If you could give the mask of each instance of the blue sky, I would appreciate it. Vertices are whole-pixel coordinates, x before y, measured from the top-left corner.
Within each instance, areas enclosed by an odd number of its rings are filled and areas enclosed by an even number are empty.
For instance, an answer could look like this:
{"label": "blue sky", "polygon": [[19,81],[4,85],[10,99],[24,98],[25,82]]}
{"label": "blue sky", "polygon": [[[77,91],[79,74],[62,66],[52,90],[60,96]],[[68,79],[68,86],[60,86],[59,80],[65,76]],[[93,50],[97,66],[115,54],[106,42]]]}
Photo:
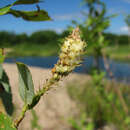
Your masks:
{"label": "blue sky", "polygon": [[[20,33],[27,32],[25,33],[30,34],[33,32],[38,30],[49,29],[57,31],[59,33],[66,29],[68,25],[71,25],[71,22],[72,20],[83,21],[84,17],[81,15],[81,11],[86,10],[86,8],[82,7],[81,6],[81,1],[83,0],[44,0],[44,2],[39,4],[41,8],[41,9],[45,9],[53,19],[53,21],[39,22],[29,22],[25,21],[20,18],[16,19],[16,18],[10,15],[8,15],[0,16],[0,31],[4,31],[3,30],[14,32],[16,33]],[[106,30],[109,32],[120,34],[126,34],[128,33],[128,29],[127,26],[124,21],[124,14],[126,14],[130,13],[130,0],[101,0],[104,1],[106,3],[107,9],[107,15],[110,15],[117,12],[118,16],[112,19],[111,20],[111,26]],[[36,9],[35,5],[29,5],[25,6],[21,5],[14,8],[16,9],[20,9],[29,10]],[[0,0],[0,7],[4,7],[3,6],[11,3],[16,0]]]}

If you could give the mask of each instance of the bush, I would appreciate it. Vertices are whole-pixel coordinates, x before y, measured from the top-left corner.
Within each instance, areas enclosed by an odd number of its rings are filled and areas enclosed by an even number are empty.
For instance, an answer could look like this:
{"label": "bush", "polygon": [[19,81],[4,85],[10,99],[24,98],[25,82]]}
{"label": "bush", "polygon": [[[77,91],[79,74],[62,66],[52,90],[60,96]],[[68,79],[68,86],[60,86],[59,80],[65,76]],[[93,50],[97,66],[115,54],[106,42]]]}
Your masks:
{"label": "bush", "polygon": [[[93,78],[92,79],[82,86],[79,86],[71,85],[68,87],[68,91],[71,98],[76,101],[80,110],[81,114],[84,113],[88,116],[86,116],[86,121],[87,119],[91,119],[94,124],[95,128],[102,128],[104,125],[113,124],[117,127],[118,130],[123,130],[128,128],[130,127],[129,124],[125,121],[129,119],[128,115],[126,116],[119,99],[113,88],[114,88],[114,85],[119,86],[119,84],[111,83],[110,82],[103,79],[103,73],[97,75],[95,72],[91,78]],[[130,87],[127,87],[123,85],[121,88],[122,93],[123,91],[125,101],[126,101],[130,109],[130,105],[128,101],[130,97],[128,96],[129,90],[130,92]],[[80,122],[80,115],[78,118],[78,122]],[[84,127],[86,126],[85,124]]]}

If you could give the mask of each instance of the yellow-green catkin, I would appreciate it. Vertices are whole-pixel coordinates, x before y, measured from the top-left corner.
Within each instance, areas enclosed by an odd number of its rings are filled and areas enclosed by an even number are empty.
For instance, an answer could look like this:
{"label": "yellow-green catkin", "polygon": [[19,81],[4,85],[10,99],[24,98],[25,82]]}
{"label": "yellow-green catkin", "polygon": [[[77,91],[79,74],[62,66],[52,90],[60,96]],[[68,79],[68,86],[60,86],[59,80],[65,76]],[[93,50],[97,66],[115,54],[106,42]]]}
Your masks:
{"label": "yellow-green catkin", "polygon": [[72,34],[67,37],[64,42],[61,48],[61,52],[59,56],[59,59],[57,63],[52,70],[53,78],[58,80],[62,77],[67,75],[75,69],[75,67],[79,66],[81,64],[82,60],[82,55],[83,55],[85,50],[86,44],[85,42],[81,40],[79,29],[78,26],[77,28],[73,30]]}

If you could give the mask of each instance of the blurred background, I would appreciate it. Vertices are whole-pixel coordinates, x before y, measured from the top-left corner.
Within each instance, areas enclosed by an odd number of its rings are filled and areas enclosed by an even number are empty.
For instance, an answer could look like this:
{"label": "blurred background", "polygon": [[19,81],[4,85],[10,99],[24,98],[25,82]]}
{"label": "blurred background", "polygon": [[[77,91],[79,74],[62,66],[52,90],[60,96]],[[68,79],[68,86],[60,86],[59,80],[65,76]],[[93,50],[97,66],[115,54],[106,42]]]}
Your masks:
{"label": "blurred background", "polygon": [[[9,14],[0,16],[0,47],[3,48],[6,55],[5,63],[12,63],[19,61],[24,63],[30,66],[39,67],[43,69],[50,69],[57,62],[60,51],[60,47],[63,43],[63,39],[68,36],[74,27],[79,26],[81,33],[81,37],[87,44],[83,64],[74,71],[78,76],[79,82],[75,85],[73,81],[69,84],[66,84],[67,92],[69,99],[76,103],[77,112],[72,117],[68,117],[66,130],[129,130],[130,128],[130,0],[46,0],[38,4],[41,9],[45,9],[53,20],[42,22],[28,22],[20,18],[16,18]],[[12,8],[20,10],[32,10],[36,9],[36,4],[32,5],[20,5]],[[32,122],[32,128],[42,129],[42,127],[37,124],[37,116],[34,110],[31,115],[34,119]],[[6,0],[0,0],[0,7],[13,3],[15,0],[10,1]],[[86,76],[81,82],[81,78],[82,74]],[[63,126],[59,129],[62,130]]]}

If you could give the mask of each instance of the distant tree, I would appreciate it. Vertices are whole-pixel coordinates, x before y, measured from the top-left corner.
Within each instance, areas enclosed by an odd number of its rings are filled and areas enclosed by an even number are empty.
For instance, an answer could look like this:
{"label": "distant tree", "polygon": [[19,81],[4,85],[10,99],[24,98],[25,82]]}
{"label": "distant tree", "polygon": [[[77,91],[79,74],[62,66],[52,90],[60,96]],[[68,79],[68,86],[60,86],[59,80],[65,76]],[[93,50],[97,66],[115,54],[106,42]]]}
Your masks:
{"label": "distant tree", "polygon": [[30,37],[30,41],[33,43],[46,44],[51,43],[55,43],[55,41],[57,41],[59,37],[59,35],[54,31],[50,30],[47,30],[43,31],[39,31],[32,33],[32,35]]}
{"label": "distant tree", "polygon": [[125,17],[125,21],[128,27],[128,40],[130,46],[130,14],[129,14]]}
{"label": "distant tree", "polygon": [[128,44],[129,42],[128,40],[128,36],[126,35],[122,35],[118,36],[119,38],[118,37],[119,41],[120,46],[121,45]]}
{"label": "distant tree", "polygon": [[60,34],[61,38],[63,38],[69,35],[70,31],[67,29],[68,30],[64,30],[61,34],[61,36]]}
{"label": "distant tree", "polygon": [[28,43],[29,42],[29,38],[27,34],[25,33],[20,34],[16,35],[15,42],[13,43],[17,44]]}
{"label": "distant tree", "polygon": [[9,32],[4,31],[0,32],[0,45],[4,47],[8,46],[11,42],[13,44],[15,42],[16,34],[12,32]]}

